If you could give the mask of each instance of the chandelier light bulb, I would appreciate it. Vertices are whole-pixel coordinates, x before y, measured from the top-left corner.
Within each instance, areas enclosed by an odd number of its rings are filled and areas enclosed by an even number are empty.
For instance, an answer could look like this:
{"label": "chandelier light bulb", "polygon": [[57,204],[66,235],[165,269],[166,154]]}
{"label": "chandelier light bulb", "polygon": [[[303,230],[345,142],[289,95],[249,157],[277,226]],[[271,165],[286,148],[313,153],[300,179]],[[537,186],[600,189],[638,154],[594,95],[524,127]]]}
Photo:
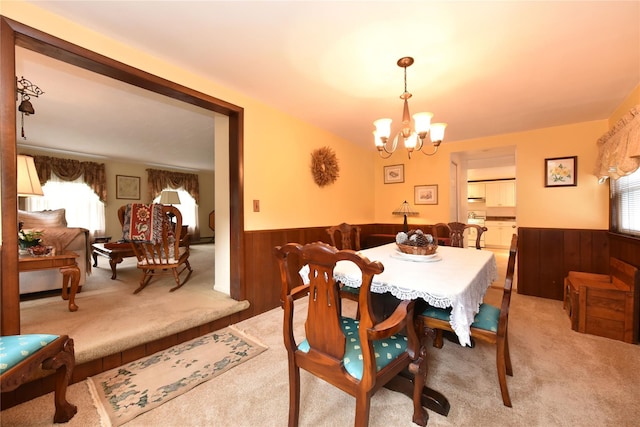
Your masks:
{"label": "chandelier light bulb", "polygon": [[[410,57],[404,57],[397,60],[397,65],[404,69],[404,91],[400,97],[403,101],[403,111],[401,128],[394,138],[391,138],[391,124],[392,120],[387,118],[377,120],[373,123],[376,129],[374,132],[374,142],[380,156],[384,158],[389,158],[393,153],[397,147],[398,139],[402,137],[410,159],[412,151],[420,151],[425,155],[430,156],[435,154],[444,137],[444,130],[447,124],[441,123],[430,124],[434,113],[428,112],[419,112],[410,117],[408,101],[413,95],[407,90],[407,68],[414,63],[414,59]],[[431,134],[431,139],[433,151],[429,153],[422,151],[427,134]]]}

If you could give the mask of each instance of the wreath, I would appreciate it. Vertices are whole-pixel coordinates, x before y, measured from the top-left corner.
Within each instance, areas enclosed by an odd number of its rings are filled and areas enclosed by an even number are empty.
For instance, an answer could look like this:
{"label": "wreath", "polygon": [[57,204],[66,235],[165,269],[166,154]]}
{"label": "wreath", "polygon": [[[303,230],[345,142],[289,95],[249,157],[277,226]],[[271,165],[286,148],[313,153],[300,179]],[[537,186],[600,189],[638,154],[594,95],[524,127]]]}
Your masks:
{"label": "wreath", "polygon": [[321,187],[335,182],[339,175],[339,167],[337,158],[335,152],[329,147],[322,147],[322,148],[314,150],[311,155],[312,159],[311,170],[315,183]]}

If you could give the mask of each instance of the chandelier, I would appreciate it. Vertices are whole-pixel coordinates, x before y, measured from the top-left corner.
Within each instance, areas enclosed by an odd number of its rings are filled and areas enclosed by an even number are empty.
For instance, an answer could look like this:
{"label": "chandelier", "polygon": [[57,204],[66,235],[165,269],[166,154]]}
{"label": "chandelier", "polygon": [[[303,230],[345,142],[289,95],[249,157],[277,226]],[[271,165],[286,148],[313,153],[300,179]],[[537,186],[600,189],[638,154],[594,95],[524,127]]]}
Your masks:
{"label": "chandelier", "polygon": [[[414,62],[413,57],[402,57],[397,62],[397,66],[404,68],[404,91],[399,98],[404,100],[404,104],[401,129],[392,140],[390,139],[391,133],[391,125],[392,119],[387,118],[379,119],[374,122],[376,129],[373,133],[376,147],[381,157],[386,158],[390,157],[397,147],[399,138],[402,137],[410,159],[413,151],[420,151],[424,154],[430,156],[435,154],[443,139],[446,123],[435,123],[431,124],[432,113],[428,112],[415,113],[412,120],[409,112],[408,99],[413,95],[407,91],[407,67],[411,66]],[[428,133],[433,147],[433,151],[429,153],[422,151]]]}

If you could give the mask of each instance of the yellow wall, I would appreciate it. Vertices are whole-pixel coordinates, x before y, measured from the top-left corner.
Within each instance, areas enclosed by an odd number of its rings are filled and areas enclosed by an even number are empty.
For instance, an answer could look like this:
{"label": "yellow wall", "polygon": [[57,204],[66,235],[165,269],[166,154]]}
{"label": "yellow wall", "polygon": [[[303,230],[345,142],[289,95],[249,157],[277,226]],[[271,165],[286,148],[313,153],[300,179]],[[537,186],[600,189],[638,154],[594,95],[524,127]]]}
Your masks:
{"label": "yellow wall", "polygon": [[[374,194],[370,190],[373,171],[372,157],[373,153],[336,136],[280,112],[242,94],[226,88],[212,81],[125,45],[26,3],[20,2],[2,2],[0,8],[0,13],[10,18],[129,65],[245,108],[244,149],[245,229],[250,230],[291,227],[328,225],[338,222],[368,222],[372,221],[371,208]],[[312,150],[328,145],[336,151],[341,170],[340,176],[335,184],[321,189],[313,183],[310,171],[310,155]],[[252,202],[255,198],[261,201],[261,213],[252,213]]]}
{"label": "yellow wall", "polygon": [[[608,185],[598,185],[596,177],[592,173],[597,153],[596,141],[608,128],[607,120],[596,121],[448,143],[444,142],[435,156],[428,157],[416,152],[410,161],[401,147],[390,159],[376,161],[376,179],[375,222],[399,222],[390,212],[406,199],[413,204],[413,186],[437,184],[439,189],[439,205],[413,205],[421,215],[409,218],[410,223],[449,222],[449,208],[451,201],[449,189],[449,160],[452,154],[457,152],[516,145],[516,203],[518,226],[564,228],[587,228],[608,229]],[[544,188],[544,158],[578,156],[578,187]],[[405,164],[405,182],[401,184],[383,184],[383,165]]]}

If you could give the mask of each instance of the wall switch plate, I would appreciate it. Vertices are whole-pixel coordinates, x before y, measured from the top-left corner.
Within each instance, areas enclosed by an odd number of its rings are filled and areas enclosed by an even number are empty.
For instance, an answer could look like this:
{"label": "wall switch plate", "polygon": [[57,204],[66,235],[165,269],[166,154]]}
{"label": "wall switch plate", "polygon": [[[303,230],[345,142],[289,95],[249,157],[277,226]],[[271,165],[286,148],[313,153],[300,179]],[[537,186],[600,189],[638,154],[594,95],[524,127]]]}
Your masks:
{"label": "wall switch plate", "polygon": [[260,212],[260,204],[259,200],[253,200],[253,212]]}

